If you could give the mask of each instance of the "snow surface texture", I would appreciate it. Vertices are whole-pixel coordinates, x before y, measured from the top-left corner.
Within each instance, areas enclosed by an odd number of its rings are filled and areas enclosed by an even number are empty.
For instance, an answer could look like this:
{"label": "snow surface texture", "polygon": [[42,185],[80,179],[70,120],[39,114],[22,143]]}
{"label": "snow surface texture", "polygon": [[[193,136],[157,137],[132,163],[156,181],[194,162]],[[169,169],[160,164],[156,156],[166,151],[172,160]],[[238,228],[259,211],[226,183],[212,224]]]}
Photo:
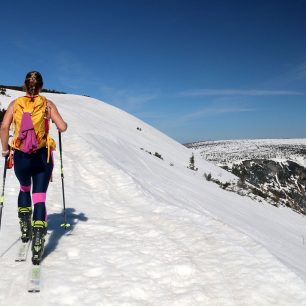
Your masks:
{"label": "snow surface texture", "polygon": [[[50,184],[47,201],[49,216],[49,227],[43,263],[42,278],[42,291],[37,294],[30,294],[26,291],[29,263],[15,263],[14,258],[17,251],[16,241],[19,235],[16,205],[19,186],[12,170],[8,171],[0,241],[0,305],[235,305],[306,305],[306,247],[304,239],[306,235],[306,222],[305,218],[289,210],[256,203],[249,199],[223,190],[203,178],[203,172],[209,173],[223,181],[237,180],[234,176],[195,155],[197,171],[187,169],[192,151],[134,117],[116,108],[95,99],[73,95],[47,94],[57,105],[70,127],[63,137],[65,185],[68,220],[72,225],[69,232],[59,227],[63,220],[61,212],[62,207],[59,157],[56,151],[53,180]],[[4,107],[21,92],[8,90],[10,97],[0,98]],[[156,151],[162,155],[163,160],[153,155]],[[55,127],[52,132],[57,137]]]}
{"label": "snow surface texture", "polygon": [[231,163],[238,163],[244,160],[251,159],[269,159],[282,162],[289,160],[293,161],[306,168],[306,139],[246,139],[244,140],[231,140],[209,141],[205,141],[186,144],[187,147],[195,149],[207,160],[211,161],[219,165],[225,165],[230,166]]}

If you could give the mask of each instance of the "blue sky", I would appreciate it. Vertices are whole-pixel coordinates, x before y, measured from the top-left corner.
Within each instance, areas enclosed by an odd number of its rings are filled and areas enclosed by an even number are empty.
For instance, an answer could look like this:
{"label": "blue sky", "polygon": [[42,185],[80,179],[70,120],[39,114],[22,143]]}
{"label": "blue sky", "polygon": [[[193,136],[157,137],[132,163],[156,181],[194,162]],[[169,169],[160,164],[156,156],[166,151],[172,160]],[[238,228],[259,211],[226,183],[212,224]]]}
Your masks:
{"label": "blue sky", "polygon": [[26,73],[31,70],[38,70],[43,74],[46,87],[72,93],[89,95],[121,108],[147,122],[182,143],[199,140],[215,139],[266,138],[306,138],[306,0],[300,0],[201,0],[176,1],[166,0],[99,0],[75,1],[70,0],[28,1],[19,0],[2,2],[0,25],[2,30],[0,50],[1,59],[0,84],[21,85]]}

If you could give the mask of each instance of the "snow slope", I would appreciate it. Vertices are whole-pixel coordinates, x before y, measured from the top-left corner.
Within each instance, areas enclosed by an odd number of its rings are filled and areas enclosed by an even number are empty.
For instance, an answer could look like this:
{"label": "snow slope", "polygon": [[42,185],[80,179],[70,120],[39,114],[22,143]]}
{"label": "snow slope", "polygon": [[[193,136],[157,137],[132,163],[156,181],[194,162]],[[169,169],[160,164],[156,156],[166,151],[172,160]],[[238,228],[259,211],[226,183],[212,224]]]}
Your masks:
{"label": "snow slope", "polygon": [[[18,183],[11,170],[7,176],[5,203],[0,234],[0,305],[306,305],[306,270],[305,253],[306,219],[288,210],[256,203],[251,200],[223,190],[216,185],[203,179],[203,172],[211,173],[221,181],[235,180],[235,177],[196,155],[197,172],[187,169],[191,151],[138,119],[101,101],[83,96],[47,94],[57,105],[70,128],[63,136],[64,164],[67,209],[71,230],[67,233],[59,226],[62,221],[62,205],[58,153],[55,154],[56,163],[53,178],[48,194],[49,227],[42,272],[43,281],[41,294],[30,294],[26,292],[26,286],[29,263],[15,263],[16,243],[19,234],[16,207]],[[0,97],[3,107],[21,93],[14,91],[8,91],[11,97]],[[162,154],[163,160],[145,151]]]}

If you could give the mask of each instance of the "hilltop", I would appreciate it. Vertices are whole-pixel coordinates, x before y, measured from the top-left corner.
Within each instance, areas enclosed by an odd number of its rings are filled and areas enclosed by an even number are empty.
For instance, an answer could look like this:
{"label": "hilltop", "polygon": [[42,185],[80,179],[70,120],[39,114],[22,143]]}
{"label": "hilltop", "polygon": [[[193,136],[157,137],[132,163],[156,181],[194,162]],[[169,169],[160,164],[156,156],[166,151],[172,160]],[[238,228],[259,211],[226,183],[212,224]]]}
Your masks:
{"label": "hilltop", "polygon": [[[86,97],[68,94],[63,95],[48,93],[45,95],[55,102],[69,126],[67,133],[63,134],[63,151],[68,220],[72,225],[70,231],[66,232],[59,226],[62,221],[61,185],[58,152],[54,155],[56,164],[47,199],[49,227],[42,271],[43,286],[40,295],[29,295],[26,291],[28,264],[14,262],[18,229],[16,199],[19,187],[13,172],[9,171],[7,177],[2,227],[0,233],[0,305],[7,305],[193,305],[306,305],[306,270],[305,255],[306,219],[284,207],[277,208],[225,190],[203,177],[204,173],[210,173],[224,183],[238,181],[237,177],[208,161],[203,160],[199,154],[189,149],[137,118],[102,101]],[[0,97],[4,107],[21,93],[8,89],[9,97]],[[187,165],[194,152],[197,171],[190,170]],[[52,128],[53,137],[57,139],[57,131]]]}

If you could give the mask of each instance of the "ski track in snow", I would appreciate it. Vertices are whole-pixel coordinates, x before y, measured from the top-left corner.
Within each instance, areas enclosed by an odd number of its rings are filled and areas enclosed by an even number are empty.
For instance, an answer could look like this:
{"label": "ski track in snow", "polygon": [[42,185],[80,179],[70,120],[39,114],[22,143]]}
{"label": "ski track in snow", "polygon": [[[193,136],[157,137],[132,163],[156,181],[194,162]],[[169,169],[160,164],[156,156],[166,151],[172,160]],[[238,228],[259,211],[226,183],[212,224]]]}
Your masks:
{"label": "ski track in snow", "polygon": [[[18,185],[12,172],[8,173],[6,196],[3,219],[4,223],[0,233],[0,305],[226,305],[230,306],[259,305],[306,305],[306,285],[298,276],[281,263],[263,247],[246,235],[219,220],[209,213],[197,210],[195,202],[189,209],[184,198],[180,201],[187,189],[182,188],[172,200],[167,201],[168,189],[174,190],[169,179],[168,185],[152,185],[138,181],[132,169],[130,174],[119,165],[132,161],[112,159],[111,152],[99,151],[90,135],[75,135],[64,140],[64,167],[68,220],[72,225],[70,231],[65,231],[58,226],[62,223],[59,163],[58,154],[55,154],[56,162],[53,178],[54,182],[50,184],[47,200],[50,224],[47,239],[42,269],[42,292],[34,294],[26,293],[30,254],[27,263],[14,263],[14,257],[18,247],[12,245],[18,236],[18,228],[15,202]],[[141,160],[141,167],[145,173],[154,175],[152,163],[149,156]]]}

